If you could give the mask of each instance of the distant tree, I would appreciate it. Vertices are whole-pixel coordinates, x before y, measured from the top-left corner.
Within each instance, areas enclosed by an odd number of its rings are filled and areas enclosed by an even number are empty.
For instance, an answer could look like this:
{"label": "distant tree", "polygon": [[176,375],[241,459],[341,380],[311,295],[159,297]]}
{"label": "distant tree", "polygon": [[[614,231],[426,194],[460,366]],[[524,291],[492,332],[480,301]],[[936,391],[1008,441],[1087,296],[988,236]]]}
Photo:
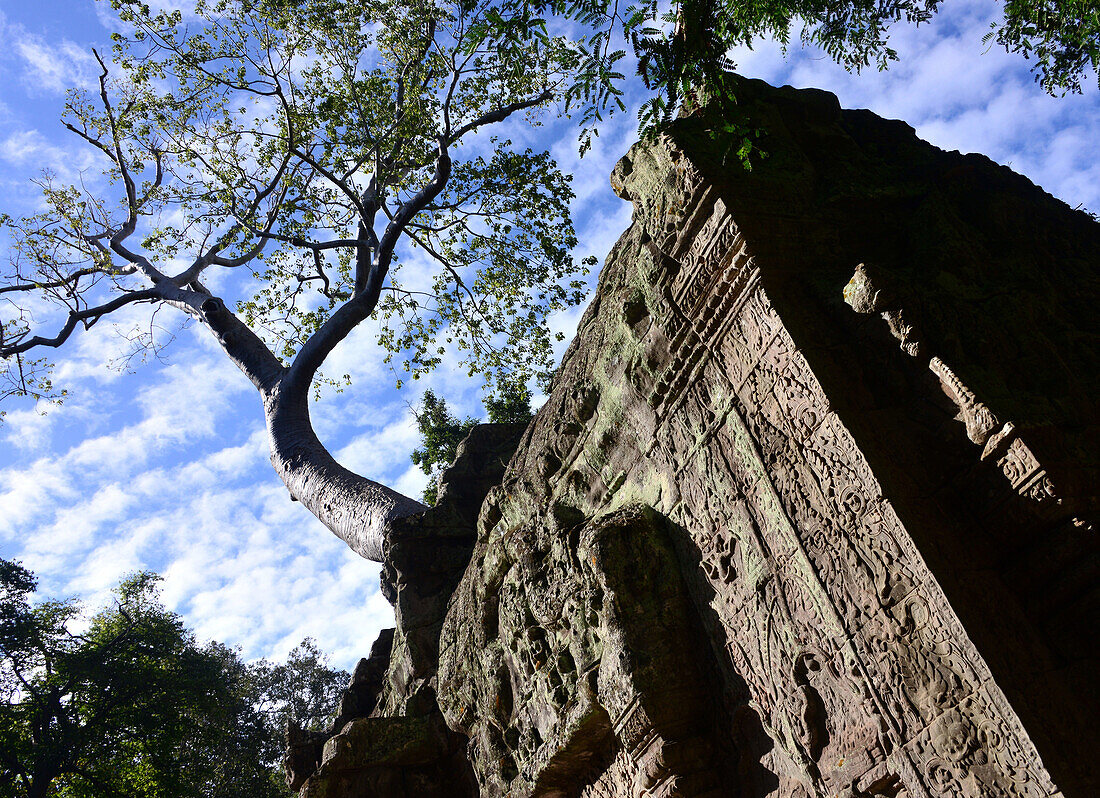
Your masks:
{"label": "distant tree", "polygon": [[532,395],[530,389],[526,383],[518,380],[505,378],[498,381],[495,391],[483,400],[489,422],[506,424],[517,423],[526,423],[530,421],[533,415],[531,404]]}
{"label": "distant tree", "polygon": [[[449,410],[444,399],[437,397],[433,391],[426,390],[419,408],[414,411],[421,438],[421,447],[413,451],[410,459],[430,478],[422,496],[428,505],[435,505],[438,497],[438,480],[443,470],[453,462],[459,445],[478,421],[472,417],[459,420]],[[532,417],[530,389],[521,380],[505,378],[498,382],[496,389],[483,402],[490,423],[528,423]]]}
{"label": "distant tree", "polygon": [[411,460],[430,478],[423,492],[423,500],[429,505],[435,505],[438,498],[438,478],[441,473],[455,458],[458,446],[477,422],[472,416],[460,420],[450,412],[444,399],[437,397],[430,389],[425,392],[418,410],[414,411],[421,438],[421,447],[412,451]]}
{"label": "distant tree", "polygon": [[327,668],[312,642],[306,640],[284,665],[243,663],[235,651],[217,643],[199,645],[177,616],[163,608],[156,594],[157,576],[139,573],[120,584],[115,604],[95,615],[84,633],[74,632],[82,609],[75,601],[30,601],[37,585],[33,574],[17,563],[0,559],[0,766],[0,795],[16,798],[109,798],[272,798],[289,795],[278,766],[283,746],[283,730],[287,713],[300,713],[307,723],[335,709],[334,684],[347,681],[347,674]]}
{"label": "distant tree", "polygon": [[320,731],[328,726],[336,712],[344,689],[349,685],[349,673],[331,667],[326,656],[311,638],[306,638],[290,652],[285,663],[277,663],[261,660],[249,665],[249,677],[252,682],[250,692],[269,729],[279,734],[279,749],[276,753],[282,755],[283,734],[288,722],[292,720],[305,730]]}
{"label": "distant tree", "polygon": [[[185,770],[191,777],[191,792],[168,793],[174,798],[270,798],[291,798],[281,767],[284,739],[283,726],[275,724],[263,710],[266,698],[256,677],[257,663],[243,663],[236,650],[212,641],[199,649],[209,671],[208,678],[222,701],[219,711],[212,714],[200,708],[188,718],[188,722],[207,731],[200,742],[191,741],[175,751],[169,766]],[[101,798],[99,793],[89,792],[88,798]]]}

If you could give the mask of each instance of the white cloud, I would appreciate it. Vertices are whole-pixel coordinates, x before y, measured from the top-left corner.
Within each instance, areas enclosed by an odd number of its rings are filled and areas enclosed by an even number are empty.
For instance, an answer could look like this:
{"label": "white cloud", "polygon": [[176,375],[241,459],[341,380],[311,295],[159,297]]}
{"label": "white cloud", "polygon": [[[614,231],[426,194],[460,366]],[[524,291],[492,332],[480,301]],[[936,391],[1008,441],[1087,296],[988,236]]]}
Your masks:
{"label": "white cloud", "polygon": [[419,443],[419,436],[411,413],[398,411],[397,418],[375,432],[357,436],[335,452],[336,459],[357,473],[370,477],[390,470],[391,463],[399,462],[402,455],[406,457]]}
{"label": "white cloud", "polygon": [[30,408],[16,409],[7,411],[0,432],[5,440],[21,450],[32,452],[41,450],[49,445],[53,424],[62,408],[43,403]]}
{"label": "white cloud", "polygon": [[37,164],[44,162],[60,162],[65,158],[66,154],[64,150],[48,142],[38,130],[21,130],[7,136],[0,144],[0,157],[12,164],[23,165],[30,163]]}
{"label": "white cloud", "polygon": [[12,170],[19,172],[19,188],[15,190],[26,205],[22,209],[9,206],[14,213],[33,213],[44,209],[41,192],[29,182],[29,178],[41,176],[43,170],[52,173],[63,183],[76,184],[86,175],[89,186],[96,180],[89,171],[96,166],[103,166],[101,155],[89,147],[76,145],[68,140],[47,138],[40,130],[32,128],[21,128],[10,133],[0,141],[0,161],[17,168]]}
{"label": "white cloud", "polygon": [[76,498],[78,494],[72,480],[58,469],[50,457],[41,457],[27,468],[9,467],[0,470],[0,537],[12,542],[34,520],[47,512],[56,505]]}
{"label": "white cloud", "polygon": [[51,44],[40,37],[24,34],[15,44],[15,50],[24,63],[23,81],[29,90],[62,94],[70,88],[89,88],[93,86],[98,72],[98,66],[91,52],[68,39]]}

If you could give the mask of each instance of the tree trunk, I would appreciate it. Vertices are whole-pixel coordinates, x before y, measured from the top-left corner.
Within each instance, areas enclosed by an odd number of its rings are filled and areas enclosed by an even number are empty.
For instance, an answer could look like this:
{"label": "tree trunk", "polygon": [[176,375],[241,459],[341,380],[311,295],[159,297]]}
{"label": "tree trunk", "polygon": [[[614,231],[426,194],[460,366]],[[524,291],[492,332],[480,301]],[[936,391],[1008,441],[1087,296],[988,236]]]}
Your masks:
{"label": "tree trunk", "polygon": [[272,464],[292,496],[363,558],[381,562],[384,532],[388,524],[397,518],[425,511],[426,506],[385,486],[353,473],[336,462],[316,436],[310,422],[307,392],[284,390],[282,381],[264,392],[264,405]]}

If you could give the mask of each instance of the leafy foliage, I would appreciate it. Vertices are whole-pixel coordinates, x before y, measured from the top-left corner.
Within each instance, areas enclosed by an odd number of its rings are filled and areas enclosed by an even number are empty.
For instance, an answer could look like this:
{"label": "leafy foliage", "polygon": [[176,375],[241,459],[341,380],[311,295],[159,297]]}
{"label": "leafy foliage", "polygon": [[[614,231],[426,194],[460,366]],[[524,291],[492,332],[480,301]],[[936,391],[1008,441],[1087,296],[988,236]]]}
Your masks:
{"label": "leafy foliage", "polygon": [[[932,20],[942,0],[682,0],[669,4],[646,0],[624,7],[608,0],[514,0],[516,5],[533,7],[535,14],[551,14],[580,23],[588,32],[579,38],[578,51],[582,56],[578,82],[570,90],[570,99],[582,102],[582,150],[588,145],[593,127],[607,110],[622,109],[619,66],[626,53],[613,47],[617,32],[631,44],[638,62],[637,72],[652,93],[638,111],[642,135],[651,137],[685,105],[702,100],[732,102],[727,75],[734,66],[726,54],[737,45],[751,46],[758,40],[773,39],[787,45],[795,35],[804,43],[818,45],[839,64],[856,73],[866,67],[884,69],[899,56],[889,44],[889,32],[896,23],[921,24]],[[1080,91],[1082,77],[1090,68],[1100,76],[1100,7],[1092,0],[1005,0],[1003,22],[993,22],[988,37],[1009,50],[1034,59],[1033,71],[1044,89],[1051,94]]]}
{"label": "leafy foliage", "polygon": [[1005,0],[1004,25],[993,24],[984,41],[994,39],[1008,51],[1018,53],[1027,59],[1035,59],[1032,71],[1044,90],[1051,94],[1080,93],[1082,76],[1090,69],[1100,77],[1100,6],[1093,0]]}
{"label": "leafy foliage", "polygon": [[[456,456],[458,447],[478,421],[470,416],[460,420],[449,411],[445,401],[429,389],[424,394],[419,409],[414,411],[421,438],[421,447],[412,451],[411,460],[430,478],[423,494],[424,502],[435,505],[438,498],[438,479],[443,470],[452,463]],[[530,388],[517,378],[506,378],[499,381],[494,391],[483,402],[490,423],[527,423],[532,417]]]}
{"label": "leafy foliage", "polygon": [[[0,279],[7,315],[0,319],[0,348],[14,392],[48,398],[59,393],[48,377],[49,360],[27,353],[64,344],[72,333],[130,305],[171,306],[209,327],[232,358],[257,383],[256,356],[239,351],[248,334],[227,335],[235,310],[284,366],[301,370],[300,381],[312,382],[330,349],[372,313],[380,322],[379,342],[393,361],[414,378],[435,367],[446,350],[453,350],[470,372],[490,379],[502,370],[534,375],[549,370],[552,340],[545,315],[580,302],[586,265],[570,255],[577,242],[569,215],[570,181],[547,154],[516,148],[506,139],[470,139],[480,129],[521,115],[536,126],[549,103],[572,87],[581,54],[568,38],[549,35],[541,19],[494,2],[443,3],[397,0],[200,0],[190,12],[159,11],[132,0],[110,0],[122,24],[111,64],[102,58],[99,91],[70,93],[64,125],[104,158],[103,177],[68,185],[47,174],[40,181],[46,210],[27,219],[5,219],[12,240],[11,267]],[[207,287],[226,284],[225,270],[253,278],[249,293],[224,301]],[[153,326],[134,342],[154,351],[160,344]],[[39,334],[43,317],[58,325],[55,336]],[[30,306],[55,309],[55,316],[29,313]]]}
{"label": "leafy foliage", "polygon": [[30,601],[37,584],[34,575],[17,563],[0,559],[0,789],[4,795],[91,798],[122,795],[140,797],[269,798],[288,795],[277,766],[281,752],[282,720],[290,713],[303,713],[304,720],[316,722],[320,704],[332,700],[336,684],[347,675],[328,669],[314,646],[306,640],[286,665],[242,664],[236,652],[217,643],[199,645],[177,616],[159,604],[156,575],[141,573],[127,579],[118,587],[115,605],[96,614],[83,634],[74,631],[82,610],[75,601]]}
{"label": "leafy foliage", "polygon": [[315,641],[307,638],[290,652],[285,663],[273,663],[261,660],[248,666],[251,683],[250,692],[269,729],[278,731],[280,735],[292,719],[303,729],[319,731],[326,727],[338,705],[349,678],[347,672],[329,667],[326,655],[317,648]]}
{"label": "leafy foliage", "polygon": [[422,445],[411,454],[412,462],[431,478],[423,494],[424,503],[434,506],[438,497],[438,477],[441,471],[454,460],[458,446],[477,422],[472,416],[460,420],[450,412],[444,399],[437,397],[430,389],[425,391],[419,410],[415,413]]}
{"label": "leafy foliage", "polygon": [[494,392],[485,398],[483,402],[489,423],[504,424],[528,423],[533,415],[531,407],[531,391],[527,384],[514,378],[505,378],[498,381]]}

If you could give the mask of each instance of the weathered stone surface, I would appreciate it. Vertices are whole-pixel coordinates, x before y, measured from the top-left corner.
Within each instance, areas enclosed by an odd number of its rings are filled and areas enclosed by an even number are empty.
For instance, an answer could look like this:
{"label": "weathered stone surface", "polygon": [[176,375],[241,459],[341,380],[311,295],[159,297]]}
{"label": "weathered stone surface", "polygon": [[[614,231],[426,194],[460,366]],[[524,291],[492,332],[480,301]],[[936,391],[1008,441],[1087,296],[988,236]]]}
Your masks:
{"label": "weathered stone surface", "polygon": [[1096,631],[1100,626],[1100,563],[1096,549],[1100,431],[1095,398],[1100,391],[1100,225],[983,157],[942,152],[918,140],[909,126],[841,108],[832,95],[743,82],[738,125],[761,128],[767,157],[745,172],[727,121],[703,113],[677,121],[659,141],[634,147],[611,177],[617,192],[634,204],[634,222],[615,247],[549,396],[502,473],[503,441],[493,477],[468,455],[443,493],[473,485],[456,516],[443,509],[391,534],[385,578],[399,614],[391,661],[375,717],[351,722],[325,745],[321,769],[302,791],[307,796],[424,795],[607,798],[721,796],[958,798],[1098,796]]}
{"label": "weathered stone surface", "polygon": [[294,791],[299,790],[310,776],[316,772],[323,761],[325,744],[354,720],[370,716],[377,708],[390,662],[395,629],[383,629],[372,646],[370,656],[360,660],[342,697],[337,715],[330,728],[322,732],[304,731],[292,720],[287,727],[287,749],[283,764],[288,787]]}
{"label": "weathered stone surface", "polygon": [[293,720],[288,723],[286,731],[286,749],[283,760],[283,765],[287,786],[294,791],[299,790],[310,776],[319,768],[323,757],[324,744],[331,735],[331,729],[327,732],[316,732],[303,729]]}
{"label": "weathered stone surface", "polygon": [[908,125],[841,109],[831,95],[743,83],[740,124],[762,127],[767,158],[745,173],[721,121],[701,114],[678,121],[658,143],[636,146],[616,169],[612,185],[635,206],[634,223],[616,246],[547,402],[482,511],[477,546],[442,628],[438,693],[448,725],[470,736],[468,752],[483,795],[682,796],[1035,796],[1100,794],[1095,765],[1097,583],[1096,508],[1100,226],[985,158],[941,152],[918,140]]}
{"label": "weathered stone surface", "polygon": [[320,768],[305,783],[300,792],[301,798],[361,798],[367,796],[393,796],[397,798],[453,798],[477,793],[463,753],[464,739],[448,730],[437,713],[416,717],[361,718],[352,721],[326,742]]}
{"label": "weathered stone surface", "polygon": [[337,719],[333,725],[336,732],[341,731],[350,720],[371,716],[378,705],[391,659],[395,629],[383,629],[372,647],[370,656],[359,661],[352,675],[350,684],[342,698]]}
{"label": "weathered stone surface", "polygon": [[473,760],[484,795],[574,794],[579,786],[592,781],[620,753],[642,764],[633,778],[633,791],[651,790],[675,778],[712,790],[732,781],[728,754],[717,745],[713,699],[718,685],[704,642],[664,520],[648,507],[631,506],[578,526],[575,517],[550,514],[521,549],[506,547],[498,554],[508,560],[466,581],[453,611],[456,618],[483,605],[478,597],[495,597],[495,629],[483,623],[450,627],[443,659],[441,705],[479,753]]}
{"label": "weathered stone surface", "polygon": [[293,738],[285,761],[289,784],[305,798],[363,798],[374,795],[389,798],[459,798],[478,794],[465,750],[465,737],[448,730],[436,705],[435,688],[439,633],[448,601],[469,560],[474,543],[479,509],[490,487],[499,482],[524,430],[523,425],[478,424],[459,448],[454,463],[443,473],[436,506],[421,514],[401,519],[387,530],[382,587],[395,608],[397,629],[384,631],[372,649],[371,656],[360,661],[342,701],[337,720],[328,734]]}
{"label": "weathered stone surface", "polygon": [[498,484],[526,426],[517,424],[483,424],[475,426],[459,447],[454,462],[441,476],[436,506],[425,513],[400,519],[387,530],[384,551],[383,589],[394,605],[397,627],[380,713],[385,716],[409,715],[408,702],[423,693],[422,712],[434,710],[434,682],[438,659],[439,634],[448,602],[467,565],[475,541],[478,516],[483,500],[491,488]]}

